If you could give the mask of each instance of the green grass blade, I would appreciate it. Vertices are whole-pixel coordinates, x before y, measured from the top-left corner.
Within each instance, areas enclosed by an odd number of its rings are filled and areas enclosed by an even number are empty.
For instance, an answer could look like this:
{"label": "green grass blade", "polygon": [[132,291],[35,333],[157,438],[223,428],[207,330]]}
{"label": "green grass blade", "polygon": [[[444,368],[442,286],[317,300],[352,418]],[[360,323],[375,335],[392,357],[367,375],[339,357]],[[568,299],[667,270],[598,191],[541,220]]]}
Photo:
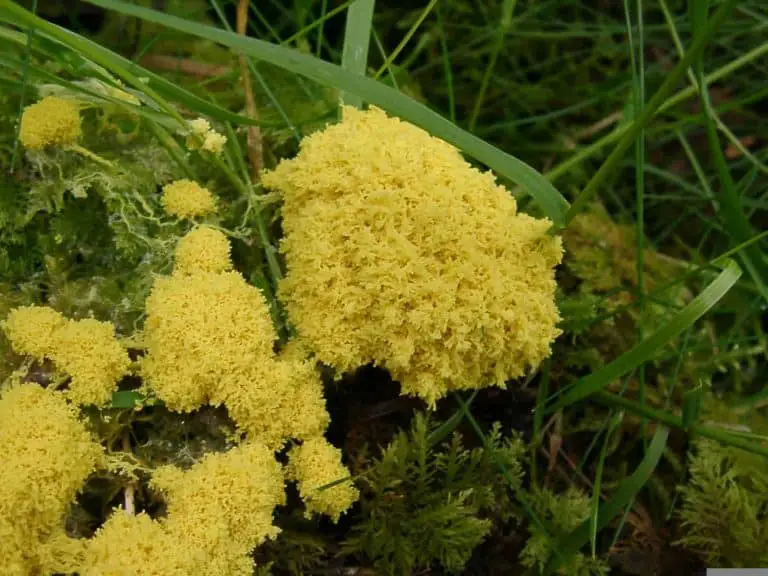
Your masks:
{"label": "green grass blade", "polygon": [[[367,71],[368,57],[371,35],[372,22],[375,6],[375,0],[356,0],[347,10],[341,67],[351,73],[365,76]],[[348,94],[343,91],[340,95],[340,102],[361,108],[363,104],[363,99],[355,94]]]}
{"label": "green grass blade", "polygon": [[719,27],[726,19],[739,0],[725,0],[718,10],[708,22],[702,33],[697,36],[687,54],[677,64],[650,100],[640,116],[624,131],[619,141],[614,149],[574,202],[565,217],[566,225],[580,212],[585,208],[600,188],[622,163],[625,153],[634,142],[638,135],[649,122],[665,101],[668,95],[681,79],[689,67],[702,52]]}
{"label": "green grass blade", "polygon": [[[216,42],[324,84],[353,94],[389,112],[425,129],[433,135],[449,142],[484,164],[500,175],[522,186],[536,201],[545,215],[557,226],[562,226],[569,204],[551,183],[532,167],[456,126],[426,106],[372,79],[351,73],[338,66],[290,49],[252,38],[246,38],[225,31],[116,0],[89,0],[90,3],[128,15],[133,16]],[[17,13],[28,13],[8,0],[0,0],[0,6],[7,7]]]}
{"label": "green grass blade", "polygon": [[[30,63],[32,55],[32,41],[34,36],[35,30],[30,28],[27,33],[25,52],[22,67],[21,91],[19,103],[17,119],[15,124],[16,128],[10,165],[10,173],[14,173],[16,164],[18,160],[20,146],[19,134],[21,126],[21,119],[26,103],[29,75]],[[37,0],[34,0],[31,13],[36,14],[37,10]]]}
{"label": "green grass blade", "polygon": [[440,42],[444,73],[447,87],[449,111],[449,117],[452,123],[456,123],[456,109],[455,96],[453,82],[453,74],[449,52],[447,38],[439,2],[435,8],[437,24],[440,35]]}
{"label": "green grass blade", "polygon": [[140,404],[144,400],[144,396],[135,391],[131,390],[132,391],[117,391],[112,393],[112,400],[109,406],[110,408],[121,409],[130,409],[135,407]]}
{"label": "green grass blade", "polygon": [[724,270],[695,298],[676,314],[663,326],[647,338],[612,362],[599,370],[581,379],[574,385],[565,391],[559,399],[546,412],[553,412],[575,403],[607,387],[610,383],[651,358],[665,345],[694,323],[716,304],[734,285],[742,274],[740,267],[733,261],[728,261]]}
{"label": "green grass blade", "polygon": [[[132,77],[143,80],[135,88],[146,93],[156,92],[165,98],[198,113],[223,122],[230,122],[241,125],[275,126],[279,123],[260,121],[232,112],[201,98],[157,74],[101,46],[95,42],[52,24],[15,5],[9,12],[18,18],[13,20],[36,31],[53,44],[59,54],[63,51],[87,62],[82,55],[93,56],[94,61],[108,69],[127,71]],[[18,42],[21,38],[17,35],[3,35],[7,39]],[[0,5],[5,6],[4,0]]]}
{"label": "green grass blade", "polygon": [[[717,211],[731,239],[732,245],[746,242],[754,235],[752,227],[741,206],[741,197],[732,178],[725,156],[722,150],[715,121],[716,114],[713,108],[705,82],[703,68],[703,59],[700,54],[693,63],[696,84],[701,87],[700,94],[710,152],[713,158],[721,187]],[[765,261],[762,250],[756,245],[752,245],[740,252],[739,256],[745,268],[765,300],[768,301],[768,265]],[[696,40],[703,34],[706,22],[708,2],[703,1],[689,4]]]}
{"label": "green grass blade", "polygon": [[385,71],[389,70],[394,61],[410,41],[417,30],[432,10],[437,5],[437,0],[430,0],[429,4],[424,8],[414,23],[407,32],[402,40],[385,60],[385,61],[377,71],[374,76],[374,79],[378,79]]}
{"label": "green grass blade", "polygon": [[597,555],[596,545],[597,543],[597,534],[599,530],[600,514],[600,496],[602,485],[602,478],[609,445],[615,431],[619,426],[623,418],[623,412],[617,412],[611,419],[605,434],[598,462],[592,490],[592,513],[590,519],[590,532],[589,536],[592,558]]}
{"label": "green grass blade", "polygon": [[[645,215],[645,129],[641,128],[637,135],[635,145],[635,188],[636,278],[636,296],[639,318],[637,322],[637,341],[644,341],[645,289],[644,273],[645,269],[645,231],[644,227]],[[634,35],[629,0],[624,0],[624,4],[632,67],[633,89],[633,104],[632,109],[633,121],[640,117],[645,103],[645,70],[644,51],[643,6],[642,0],[636,0],[637,12],[637,47]],[[644,404],[646,392],[645,365],[641,362],[637,372],[639,391],[639,401]],[[640,434],[646,445],[647,443],[645,431],[646,423],[644,419],[640,423]]]}
{"label": "green grass blade", "polygon": [[[638,403],[638,402],[610,392],[600,391],[593,396],[594,400],[612,408],[622,409],[626,411],[649,419],[665,425],[685,430],[682,417]],[[768,458],[768,446],[764,445],[765,441],[763,437],[751,435],[749,439],[724,429],[711,426],[706,426],[694,423],[690,425],[689,430],[693,434],[713,440],[725,445],[733,447]],[[763,442],[762,446],[759,442]]]}
{"label": "green grass blade", "polygon": [[[652,474],[666,449],[669,432],[668,428],[660,426],[656,431],[647,449],[645,456],[632,475],[621,482],[612,497],[600,507],[595,525],[595,529],[601,529],[623,511],[626,506],[630,503],[644,486]],[[575,530],[561,541],[558,546],[565,558],[570,557],[589,541],[593,528],[591,519],[587,519]],[[545,573],[551,573],[555,571],[560,563],[555,557],[545,571]]]}
{"label": "green grass blade", "polygon": [[518,0],[504,0],[501,10],[502,14],[500,22],[495,34],[496,35],[491,54],[487,65],[476,97],[468,124],[469,131],[474,132],[476,128],[477,120],[480,115],[489,83],[495,69],[498,58],[503,48],[505,39],[512,25],[512,17]]}

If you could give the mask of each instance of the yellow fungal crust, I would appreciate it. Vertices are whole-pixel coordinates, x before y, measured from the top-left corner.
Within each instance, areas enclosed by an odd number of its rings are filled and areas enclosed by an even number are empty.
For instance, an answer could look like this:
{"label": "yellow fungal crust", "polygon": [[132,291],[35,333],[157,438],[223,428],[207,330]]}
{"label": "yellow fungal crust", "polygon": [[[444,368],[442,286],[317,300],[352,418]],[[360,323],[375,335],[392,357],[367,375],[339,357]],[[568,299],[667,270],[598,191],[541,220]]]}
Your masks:
{"label": "yellow fungal crust", "polygon": [[65,517],[71,504],[87,478],[101,462],[102,450],[91,438],[74,409],[58,394],[32,384],[21,384],[8,389],[0,395],[0,517],[0,564],[3,574],[25,576],[29,574],[48,574],[60,571],[69,573],[71,567],[62,564],[71,556],[72,549],[65,533]]}
{"label": "yellow fungal crust", "polygon": [[245,576],[253,574],[252,550],[266,539],[275,537],[280,530],[272,524],[274,508],[285,502],[283,474],[270,449],[260,444],[250,443],[236,447],[225,453],[209,454],[185,472],[171,465],[155,471],[151,485],[166,497],[168,517],[155,521],[145,514],[130,516],[118,509],[87,544],[84,561],[80,571],[82,576]]}
{"label": "yellow fungal crust", "polygon": [[455,148],[415,126],[387,116],[380,110],[361,111],[347,106],[342,122],[303,139],[298,157],[282,161],[274,171],[262,175],[264,185],[283,193],[283,225],[286,235],[281,247],[289,270],[279,289],[290,317],[319,360],[344,372],[372,362],[386,367],[401,384],[403,393],[424,398],[430,405],[452,390],[503,385],[509,379],[520,377],[550,354],[550,345],[559,333],[553,268],[562,258],[561,239],[546,234],[551,222],[518,213],[515,200],[490,172],[480,172],[469,165]]}
{"label": "yellow fungal crust", "polygon": [[38,102],[26,107],[21,118],[19,138],[23,145],[29,149],[40,149],[52,145],[64,145],[73,143],[81,136],[81,122],[78,104],[71,100],[49,95]]}
{"label": "yellow fungal crust", "polygon": [[91,404],[101,406],[110,400],[119,380],[127,373],[130,365],[130,359],[126,351],[116,339],[114,326],[107,322],[101,322],[94,319],[83,319],[78,321],[70,320],[55,333],[53,349],[50,356],[56,366],[71,376],[67,396],[73,402],[84,405]]}
{"label": "yellow fungal crust", "polygon": [[202,118],[198,118],[189,122],[190,132],[187,138],[187,145],[190,150],[194,150],[201,149],[216,155],[221,153],[227,141],[225,136],[213,130],[208,120]]}
{"label": "yellow fungal crust", "polygon": [[249,437],[257,438],[271,447],[278,448],[289,438],[305,438],[323,433],[331,420],[326,410],[321,381],[315,367],[309,362],[264,359],[259,370],[254,370],[252,379],[244,378],[227,378],[219,393],[214,395],[213,402],[226,404],[230,416]]}
{"label": "yellow fungal crust", "polygon": [[6,320],[2,323],[2,327],[10,341],[13,348],[17,353],[31,356],[40,359],[50,355],[54,345],[54,334],[67,323],[67,319],[56,311],[48,307],[38,306],[22,306],[11,310]]}
{"label": "yellow fungal crust", "polygon": [[[142,374],[160,399],[172,410],[192,411],[205,404],[224,405],[241,431],[273,448],[278,448],[289,438],[302,438],[322,433],[329,421],[319,375],[312,363],[295,353],[290,357],[277,357],[273,350],[277,337],[263,293],[234,271],[223,271],[222,261],[229,248],[227,238],[215,230],[196,229],[181,240],[176,252],[176,266],[172,276],[157,278],[146,304],[145,340],[147,353],[142,362]],[[191,250],[197,243],[209,247],[216,245],[217,257],[202,257],[193,265],[189,261],[202,250]]]}
{"label": "yellow fungal crust", "polygon": [[273,525],[274,507],[285,503],[284,481],[282,471],[271,450],[261,443],[248,443],[236,447],[224,453],[209,454],[187,471],[172,467],[164,467],[153,474],[152,486],[165,495],[168,513],[164,525],[167,531],[183,542],[191,550],[202,557],[201,565],[209,569],[204,572],[225,575],[252,574],[252,560],[248,555],[251,550],[266,540],[277,536],[279,529]]}
{"label": "yellow fungal crust", "polygon": [[304,440],[302,445],[292,448],[289,454],[289,463],[285,473],[288,479],[297,481],[300,496],[305,503],[307,516],[315,513],[327,515],[336,523],[341,514],[350,508],[360,495],[350,479],[323,490],[317,490],[324,486],[349,477],[349,472],[341,461],[341,451],[330,444],[322,436]]}
{"label": "yellow fungal crust", "polygon": [[[159,397],[173,410],[191,411],[207,403],[228,378],[248,377],[252,369],[271,357],[275,334],[263,296],[258,289],[247,284],[237,272],[214,273],[205,272],[187,276],[178,274],[157,278],[151,293],[146,302],[145,342],[148,351],[141,370]],[[249,381],[247,385],[257,385]]]}
{"label": "yellow fungal crust", "polygon": [[210,272],[215,273],[227,271],[232,269],[232,264],[230,258],[230,252],[231,248],[228,240],[222,232],[208,226],[200,226],[186,235],[179,241],[175,253],[175,265],[174,272],[182,274],[190,274],[202,272]]}
{"label": "yellow fungal crust", "polygon": [[213,196],[209,190],[201,186],[196,182],[186,179],[181,179],[168,184],[163,187],[162,203],[166,212],[181,219],[188,219],[213,213],[216,209],[216,204]]}
{"label": "yellow fungal crust", "polygon": [[195,571],[192,561],[192,551],[187,549],[183,542],[166,531],[161,524],[143,513],[133,516],[127,514],[121,510],[116,510],[86,544],[84,558],[78,571],[81,576],[189,576],[195,574],[210,574],[202,571]]}
{"label": "yellow fungal crust", "polygon": [[100,406],[108,402],[120,379],[129,371],[130,359],[127,352],[116,339],[114,325],[92,319],[72,320],[47,307],[29,306],[13,309],[2,326],[17,353],[27,354],[39,360],[45,357],[53,361],[57,368],[72,377],[66,393],[71,401],[83,405],[93,404]]}

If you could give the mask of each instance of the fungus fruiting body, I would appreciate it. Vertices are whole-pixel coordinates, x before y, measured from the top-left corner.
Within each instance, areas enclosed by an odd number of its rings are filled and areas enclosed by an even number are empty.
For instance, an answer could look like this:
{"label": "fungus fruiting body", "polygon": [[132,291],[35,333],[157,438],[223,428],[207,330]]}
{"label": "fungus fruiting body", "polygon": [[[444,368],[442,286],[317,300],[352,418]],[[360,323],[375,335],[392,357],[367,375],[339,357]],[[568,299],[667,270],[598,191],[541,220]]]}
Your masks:
{"label": "fungus fruiting body", "polygon": [[224,234],[208,226],[200,226],[187,234],[179,241],[175,253],[175,262],[174,273],[178,274],[209,273],[227,272],[233,268],[230,258],[230,245]]}
{"label": "fungus fruiting body", "polygon": [[546,234],[551,223],[518,213],[514,197],[489,174],[471,167],[455,148],[410,124],[386,116],[380,109],[362,111],[347,107],[342,122],[303,139],[298,157],[282,161],[274,171],[263,175],[263,184],[283,194],[283,246],[288,272],[279,289],[291,319],[318,359],[342,373],[372,362],[387,368],[401,384],[403,393],[421,397],[431,404],[451,390],[500,385],[538,365],[550,352],[551,341],[559,334],[553,268],[562,257],[560,238]]}
{"label": "fungus fruiting body", "polygon": [[208,189],[191,180],[181,178],[164,186],[162,200],[163,206],[167,213],[182,219],[208,215],[216,211],[216,206],[214,198]]}
{"label": "fungus fruiting body", "polygon": [[246,576],[253,573],[253,560],[249,555],[253,548],[278,534],[279,530],[273,525],[273,509],[285,501],[282,473],[270,450],[262,444],[250,443],[233,448],[225,453],[208,454],[187,471],[168,465],[156,471],[151,482],[152,487],[164,495],[167,502],[167,515],[157,521],[144,514],[130,516],[117,509],[86,546],[82,572],[83,576],[111,575],[124,576],[144,575],[149,576],[189,576],[200,574],[211,576]]}
{"label": "fungus fruiting body", "polygon": [[81,125],[80,110],[78,104],[72,100],[55,96],[47,96],[41,100],[26,107],[22,115],[20,124],[19,139],[26,148],[34,150],[56,145],[60,146],[75,143],[81,135]]}
{"label": "fungus fruiting body", "polygon": [[30,574],[69,571],[65,561],[75,543],[66,538],[65,521],[68,510],[87,478],[101,461],[102,450],[78,419],[76,410],[59,394],[32,384],[20,384],[5,390],[0,397],[0,517],[0,565],[4,574],[23,576]]}
{"label": "fungus fruiting body", "polygon": [[72,320],[47,307],[27,306],[14,309],[3,323],[3,327],[13,347],[18,353],[30,355],[38,360],[51,359],[56,367],[70,377],[67,393],[69,399],[79,404],[102,405],[109,401],[120,379],[127,373],[130,363],[127,352],[116,339],[114,325],[93,319]]}
{"label": "fungus fruiting body", "polygon": [[146,303],[147,320],[145,327],[147,354],[143,361],[143,374],[159,398],[174,410],[191,411],[205,404],[226,405],[232,418],[244,433],[277,448],[287,439],[322,433],[328,422],[319,376],[312,365],[299,358],[278,358],[273,349],[277,337],[265,298],[259,289],[248,284],[238,272],[231,270],[228,241],[222,233],[210,228],[198,228],[180,240],[176,254],[176,268],[171,276],[158,278]]}
{"label": "fungus fruiting body", "polygon": [[190,133],[187,138],[187,146],[192,150],[200,149],[215,155],[220,154],[223,150],[223,148],[227,141],[227,138],[214,130],[211,126],[209,121],[203,118],[198,118],[189,122]]}
{"label": "fungus fruiting body", "polygon": [[289,462],[286,472],[288,478],[297,482],[300,495],[305,502],[307,515],[317,513],[329,516],[333,521],[337,521],[342,513],[349,509],[358,498],[359,494],[349,478],[349,474],[341,459],[341,451],[330,444],[323,437],[315,437],[304,441],[302,445],[292,448],[289,455]]}

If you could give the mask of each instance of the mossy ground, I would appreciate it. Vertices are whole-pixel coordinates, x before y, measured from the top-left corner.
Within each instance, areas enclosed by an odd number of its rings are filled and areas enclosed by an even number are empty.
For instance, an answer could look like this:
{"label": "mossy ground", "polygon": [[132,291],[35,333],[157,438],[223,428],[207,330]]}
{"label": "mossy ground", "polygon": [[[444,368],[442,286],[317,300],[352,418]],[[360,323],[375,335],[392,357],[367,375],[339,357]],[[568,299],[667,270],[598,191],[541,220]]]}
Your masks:
{"label": "mossy ground", "polygon": [[[360,480],[364,501],[337,524],[303,517],[297,493],[276,514],[284,535],[256,550],[260,573],[299,574],[439,573],[463,563],[422,542],[421,557],[388,556],[371,541],[413,540],[425,518],[457,519],[442,536],[468,552],[464,574],[525,574],[522,557],[545,557],[596,510],[592,494],[597,481],[605,503],[640,464],[659,425],[653,418],[590,399],[542,417],[543,399],[610,363],[665,324],[694,299],[719,271],[703,265],[741,243],[718,208],[725,190],[696,94],[671,105],[644,130],[645,156],[629,152],[598,190],[598,198],[562,232],[566,257],[558,272],[563,334],[557,341],[550,361],[528,379],[476,394],[470,412],[485,434],[499,421],[502,436],[520,435],[520,486],[507,486],[467,417],[455,424],[468,453],[476,448],[478,461],[468,477],[475,494],[443,476],[447,453],[466,467],[469,457],[446,437],[435,447],[419,438],[420,401],[398,396],[399,388],[385,371],[370,367],[325,382],[331,423],[328,439],[342,450],[354,475],[375,469],[374,480]],[[473,133],[543,172],[571,202],[587,185],[615,146],[614,133],[633,122],[633,99],[642,83],[646,103],[680,58],[672,30],[690,47],[694,22],[683,1],[565,2],[439,0],[435,5],[377,2],[368,74],[422,102]],[[184,176],[184,167],[146,122],[102,101],[84,112],[84,145],[120,166],[115,171],[72,152],[27,154],[16,145],[16,124],[22,100],[73,88],[60,83],[99,75],[70,53],[58,58],[33,50],[29,69],[24,48],[11,41],[0,71],[0,198],[0,318],[17,305],[46,303],[71,318],[93,317],[113,322],[124,338],[143,325],[144,303],[155,275],[170,271],[173,247],[188,227],[162,219],[161,186]],[[765,457],[746,464],[739,449],[699,440],[674,427],[658,464],[632,498],[632,507],[597,532],[596,555],[618,575],[693,574],[705,566],[741,566],[746,559],[758,564],[768,536]],[[766,304],[758,284],[747,273],[708,315],[656,350],[651,361],[606,385],[606,389],[675,416],[696,402],[701,423],[746,432],[753,444],[765,450]],[[89,537],[132,485],[137,508],[159,516],[165,505],[147,486],[148,471],[166,463],[189,466],[206,452],[227,449],[233,428],[224,408],[204,408],[181,420],[159,404],[134,411],[122,406],[88,414],[114,461],[109,473],[92,477],[70,513],[69,533]],[[760,1],[740,1],[705,50],[704,74],[721,73],[708,89],[721,124],[720,143],[753,235],[768,228],[768,126],[765,122],[765,8]],[[137,62],[218,107],[243,113],[245,106],[238,59],[226,48],[84,3],[38,1],[38,13]],[[296,152],[299,138],[336,119],[338,92],[260,61],[253,87],[265,168]],[[220,200],[217,224],[231,232],[234,265],[251,283],[270,291],[269,268],[261,250],[257,219],[263,216],[269,238],[280,238],[279,202],[242,196],[217,166],[193,156],[199,181],[216,192]],[[275,42],[340,63],[344,36],[344,9],[322,24],[306,28],[342,2],[251,2],[250,35]],[[235,29],[236,2],[139,2],[199,22],[221,24],[217,7]],[[536,539],[534,521],[518,500],[487,506],[487,494],[523,494],[537,515],[555,523],[557,540]],[[397,438],[413,465],[386,469],[381,450]],[[643,74],[633,73],[631,37],[638,47],[637,4],[643,13]],[[455,422],[461,405],[452,396],[438,404],[433,423]],[[25,361],[12,353],[0,333],[0,378]],[[371,514],[383,511],[411,514],[398,526],[378,526]],[[523,210],[541,217],[538,205],[511,181],[501,180],[516,193]],[[252,134],[242,125],[231,132],[246,163]],[[34,365],[26,378],[46,384],[52,377],[50,365]],[[564,507],[553,511],[546,490],[559,495]],[[139,387],[137,378],[122,382],[123,393]],[[430,473],[429,499],[418,475]],[[272,310],[277,325],[284,334],[282,311]],[[764,261],[765,237],[753,241]],[[580,553],[588,560],[591,544],[585,540]],[[673,89],[681,92],[691,83],[687,78]],[[723,510],[702,504],[722,500]],[[186,118],[200,115],[180,105]]]}

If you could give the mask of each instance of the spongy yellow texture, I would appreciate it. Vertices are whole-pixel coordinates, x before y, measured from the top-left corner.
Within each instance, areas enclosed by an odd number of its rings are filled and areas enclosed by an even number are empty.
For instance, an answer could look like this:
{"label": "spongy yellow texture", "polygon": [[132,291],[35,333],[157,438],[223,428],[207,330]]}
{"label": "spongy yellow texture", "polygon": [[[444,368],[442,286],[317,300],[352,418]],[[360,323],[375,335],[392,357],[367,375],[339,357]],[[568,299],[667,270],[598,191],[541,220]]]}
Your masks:
{"label": "spongy yellow texture", "polygon": [[116,339],[114,326],[107,322],[103,322],[93,319],[83,319],[78,321],[70,320],[54,334],[53,348],[50,356],[58,368],[70,375],[71,380],[67,394],[71,401],[83,405],[92,404],[100,406],[108,402],[119,381],[127,372],[130,365],[130,359],[127,352]]}
{"label": "spongy yellow texture", "polygon": [[229,575],[252,574],[251,550],[269,538],[274,538],[280,531],[273,524],[273,511],[276,506],[285,503],[284,481],[282,471],[271,450],[261,443],[248,443],[234,448],[225,453],[209,454],[187,471],[168,466],[155,472],[151,486],[165,494],[168,516],[164,523],[166,530],[181,541],[200,558],[198,565],[207,567],[198,573]]}
{"label": "spongy yellow texture", "polygon": [[250,443],[236,447],[225,453],[208,454],[199,462],[186,471],[170,466],[156,470],[151,483],[152,487],[164,494],[167,504],[167,517],[156,521],[143,514],[131,517],[117,510],[88,543],[81,572],[82,576],[245,576],[253,573],[253,563],[249,553],[266,539],[275,537],[280,531],[273,524],[274,507],[285,502],[283,474],[270,449],[260,444]]}
{"label": "spongy yellow texture", "polygon": [[163,187],[162,205],[167,213],[182,219],[208,215],[216,211],[216,204],[213,196],[209,190],[201,186],[196,182],[186,179],[181,179],[168,184]]}
{"label": "spongy yellow texture", "polygon": [[2,325],[13,347],[17,352],[30,355],[40,360],[46,357],[53,361],[58,369],[68,374],[71,378],[67,393],[70,400],[83,405],[91,404],[102,405],[110,400],[119,380],[126,374],[130,365],[130,359],[127,352],[116,339],[114,325],[92,319],[72,320],[47,307],[29,306],[14,309]]}
{"label": "spongy yellow texture", "polygon": [[145,340],[148,352],[143,363],[142,371],[159,397],[173,410],[191,411],[209,402],[227,378],[248,377],[253,368],[271,357],[275,334],[263,296],[258,289],[247,284],[240,274],[234,271],[218,273],[205,272],[189,275],[175,273],[171,276],[157,278],[146,304]]}
{"label": "spongy yellow texture", "polygon": [[87,478],[101,461],[102,449],[90,436],[74,410],[61,395],[32,384],[21,384],[7,389],[0,397],[0,501],[0,564],[4,575],[48,574],[58,571],[69,571],[59,564],[68,556],[65,532],[65,517],[71,504]]}
{"label": "spongy yellow texture", "polygon": [[229,242],[223,233],[208,226],[200,226],[187,234],[179,241],[175,253],[175,265],[174,272],[185,274],[204,272],[224,272],[232,269],[230,254],[231,248]]}
{"label": "spongy yellow texture", "polygon": [[71,100],[49,95],[36,103],[26,107],[21,118],[19,138],[23,145],[29,149],[40,149],[50,145],[64,145],[73,143],[81,136],[81,122],[78,104]]}
{"label": "spongy yellow texture", "polygon": [[[289,479],[297,481],[300,496],[305,503],[307,515],[317,513],[327,515],[336,523],[342,513],[349,509],[359,497],[359,492],[349,479],[349,472],[341,462],[341,451],[333,446],[324,437],[315,437],[304,441],[302,445],[292,448],[289,454],[289,463],[286,470],[286,475]],[[322,490],[317,489],[340,480],[345,481]]]}
{"label": "spongy yellow texture", "polygon": [[[226,405],[230,415],[242,431],[276,449],[288,438],[301,438],[322,433],[328,423],[320,378],[313,365],[300,357],[278,358],[272,349],[277,336],[270,317],[268,306],[260,290],[248,284],[239,273],[232,271],[230,259],[224,260],[224,249],[218,249],[217,266],[178,265],[182,262],[188,263],[193,253],[188,247],[198,242],[201,233],[198,229],[181,239],[176,254],[176,268],[171,276],[157,278],[146,304],[145,338],[147,353],[142,362],[142,373],[156,394],[172,410],[191,411],[205,404]],[[207,229],[207,246],[229,244],[222,233]]]}
{"label": "spongy yellow texture", "polygon": [[2,323],[2,327],[9,339],[13,348],[17,353],[31,356],[40,359],[49,355],[53,349],[55,332],[67,323],[67,319],[52,308],[40,306],[22,306],[11,310],[6,320]]}
{"label": "spongy yellow texture", "polygon": [[202,571],[195,571],[192,550],[187,549],[184,543],[167,532],[162,525],[143,513],[132,517],[121,510],[116,510],[86,544],[84,558],[78,571],[81,576],[191,576],[195,574],[208,574]]}
{"label": "spongy yellow texture", "polygon": [[326,409],[321,380],[313,364],[304,361],[276,359],[264,359],[259,369],[253,370],[251,379],[234,377],[225,379],[221,388],[213,397],[213,402],[226,404],[229,414],[242,430],[253,438],[257,438],[268,445],[276,448],[282,445],[285,439],[310,437],[323,433],[331,420]]}
{"label": "spongy yellow texture", "polygon": [[342,372],[373,362],[387,368],[400,383],[404,394],[419,396],[431,404],[451,390],[504,384],[507,379],[519,377],[550,354],[550,344],[559,333],[553,268],[562,258],[561,239],[546,234],[551,222],[518,214],[514,197],[488,172],[483,173],[470,166],[456,149],[415,126],[387,116],[380,110],[361,111],[347,106],[342,122],[303,139],[298,157],[281,162],[274,171],[263,174],[263,185],[283,193],[283,225],[286,237],[282,244],[288,271],[279,291],[301,338],[308,342],[318,359]]}

